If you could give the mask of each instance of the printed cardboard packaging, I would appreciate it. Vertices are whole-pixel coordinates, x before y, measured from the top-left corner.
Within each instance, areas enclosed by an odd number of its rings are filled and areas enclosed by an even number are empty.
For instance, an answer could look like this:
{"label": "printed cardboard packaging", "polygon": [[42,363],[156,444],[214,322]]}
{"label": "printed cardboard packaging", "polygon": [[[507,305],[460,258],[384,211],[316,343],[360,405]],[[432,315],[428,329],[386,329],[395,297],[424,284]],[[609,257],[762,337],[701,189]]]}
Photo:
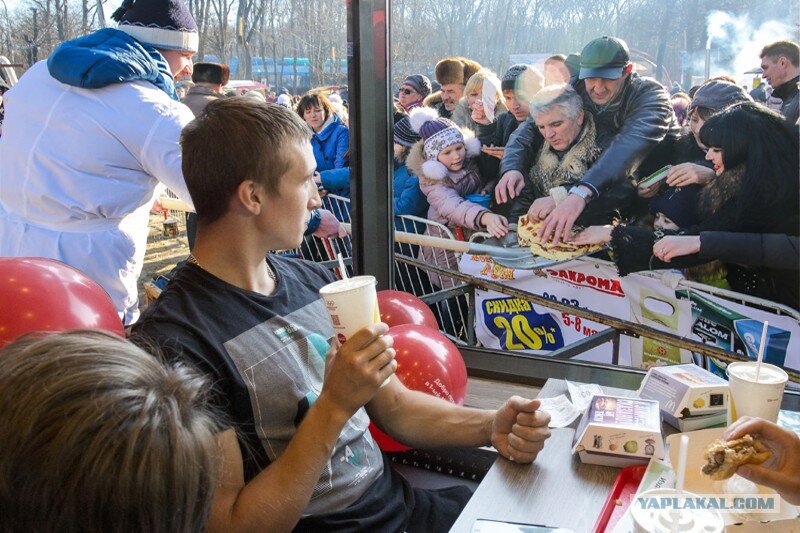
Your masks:
{"label": "printed cardboard packaging", "polygon": [[683,364],[681,365],[663,366],[651,368],[643,381],[639,393],[640,398],[655,400],[659,402],[664,420],[681,431],[690,431],[725,424],[727,415],[729,387],[727,381],[695,364]]}
{"label": "printed cardboard packaging", "polygon": [[584,413],[577,430],[572,452],[577,453],[583,463],[622,467],[647,463],[653,457],[662,459],[665,453],[661,427],[660,409],[657,401],[645,399],[595,395]]}

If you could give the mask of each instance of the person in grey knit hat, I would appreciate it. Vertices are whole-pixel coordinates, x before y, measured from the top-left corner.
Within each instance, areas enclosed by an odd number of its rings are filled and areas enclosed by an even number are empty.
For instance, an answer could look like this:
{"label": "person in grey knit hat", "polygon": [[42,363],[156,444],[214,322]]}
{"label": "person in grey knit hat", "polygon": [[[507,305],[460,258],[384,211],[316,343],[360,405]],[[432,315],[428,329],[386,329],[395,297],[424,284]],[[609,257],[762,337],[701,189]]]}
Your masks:
{"label": "person in grey knit hat", "polygon": [[398,99],[400,104],[407,114],[413,108],[421,106],[424,99],[430,94],[432,89],[430,80],[424,75],[417,74],[406,77],[398,92]]}

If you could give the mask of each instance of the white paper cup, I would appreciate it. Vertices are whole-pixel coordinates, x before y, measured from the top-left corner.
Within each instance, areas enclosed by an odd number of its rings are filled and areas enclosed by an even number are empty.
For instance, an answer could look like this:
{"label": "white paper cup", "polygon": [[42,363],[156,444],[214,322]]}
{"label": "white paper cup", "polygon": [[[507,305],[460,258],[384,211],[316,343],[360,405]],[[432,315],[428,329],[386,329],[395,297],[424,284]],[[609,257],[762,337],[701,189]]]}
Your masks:
{"label": "white paper cup", "polygon": [[[676,498],[697,498],[697,495],[683,491],[679,497],[676,489],[664,488],[649,490],[635,496],[629,506],[635,533],[655,533],[690,532],[723,533],[725,525],[724,520],[719,511],[708,509],[675,509],[664,506],[662,502]],[[658,508],[653,508],[655,503],[659,503]],[[642,500],[646,502],[642,505]]]}
{"label": "white paper cup", "polygon": [[726,370],[730,387],[729,416],[728,425],[743,416],[759,417],[776,423],[788,377],[785,371],[779,367],[771,364],[762,363],[759,381],[755,381],[757,369],[757,362],[735,362],[728,365]]}
{"label": "white paper cup", "polygon": [[358,276],[347,279],[339,280],[324,286],[319,291],[329,313],[335,334],[339,342],[343,344],[359,330],[367,326],[380,322],[380,312],[378,306],[376,287],[376,279],[372,276]]}
{"label": "white paper cup", "polygon": [[[376,289],[376,279],[372,276],[358,276],[336,281],[322,287],[319,291],[329,313],[335,334],[339,342],[343,344],[358,331],[363,328],[381,321]],[[392,378],[387,378],[381,386],[386,386]]]}

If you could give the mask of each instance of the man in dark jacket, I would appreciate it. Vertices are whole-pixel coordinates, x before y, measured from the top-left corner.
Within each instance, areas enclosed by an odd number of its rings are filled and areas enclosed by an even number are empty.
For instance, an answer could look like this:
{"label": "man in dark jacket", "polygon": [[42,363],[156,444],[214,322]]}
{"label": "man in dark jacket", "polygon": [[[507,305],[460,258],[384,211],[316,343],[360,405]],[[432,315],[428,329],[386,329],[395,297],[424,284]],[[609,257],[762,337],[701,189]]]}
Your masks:
{"label": "man in dark jacket", "polygon": [[222,93],[222,87],[228,83],[230,73],[230,69],[228,65],[224,64],[205,62],[195,63],[192,75],[192,81],[195,85],[191,87],[182,102],[190,108],[196,117],[200,115],[207,105],[212,101],[225,97]]}
{"label": "man in dark jacket", "polygon": [[504,149],[514,131],[528,118],[530,110],[530,102],[534,95],[541,90],[544,84],[544,77],[534,66],[525,64],[515,64],[508,69],[501,80],[501,88],[508,110],[496,116],[495,120],[489,124],[477,124],[476,134],[482,145],[482,153],[479,160],[479,166],[482,177],[488,182],[499,178],[500,163],[503,157]]}
{"label": "man in dark jacket", "polygon": [[773,88],[772,96],[782,99],[782,103],[779,112],[785,116],[787,125],[793,126],[797,123],[800,112],[799,106],[800,100],[800,92],[797,85],[800,80],[800,46],[792,41],[785,40],[772,43],[763,48],[760,55],[763,72],[762,76]]}
{"label": "man in dark jacket", "polygon": [[[598,144],[607,147],[578,185],[570,189],[568,197],[553,210],[543,224],[540,238],[557,243],[569,237],[574,223],[589,202],[612,190],[618,191],[617,185],[628,177],[646,157],[652,148],[666,137],[677,137],[679,130],[669,99],[669,93],[656,80],[640,77],[634,73],[627,45],[622,40],[611,37],[602,37],[589,42],[581,53],[579,81],[575,83],[575,89],[583,98],[585,110],[593,114],[596,123]],[[507,145],[501,168],[502,178],[495,192],[498,203],[507,202],[519,194],[524,186],[524,180],[542,143],[542,139],[533,120],[528,118],[512,135]],[[627,198],[620,198],[620,208],[633,200],[633,188]]]}

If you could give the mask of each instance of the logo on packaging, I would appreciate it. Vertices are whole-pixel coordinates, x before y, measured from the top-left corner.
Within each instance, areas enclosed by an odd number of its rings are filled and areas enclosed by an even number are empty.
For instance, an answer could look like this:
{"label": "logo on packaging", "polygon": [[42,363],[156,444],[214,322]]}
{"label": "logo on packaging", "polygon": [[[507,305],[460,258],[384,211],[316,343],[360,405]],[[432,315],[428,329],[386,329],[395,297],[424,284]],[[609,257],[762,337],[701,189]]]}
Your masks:
{"label": "logo on packaging", "polygon": [[618,279],[601,277],[601,276],[588,275],[584,273],[566,269],[547,269],[546,272],[550,277],[574,286],[590,288],[599,292],[619,297],[626,297]]}

